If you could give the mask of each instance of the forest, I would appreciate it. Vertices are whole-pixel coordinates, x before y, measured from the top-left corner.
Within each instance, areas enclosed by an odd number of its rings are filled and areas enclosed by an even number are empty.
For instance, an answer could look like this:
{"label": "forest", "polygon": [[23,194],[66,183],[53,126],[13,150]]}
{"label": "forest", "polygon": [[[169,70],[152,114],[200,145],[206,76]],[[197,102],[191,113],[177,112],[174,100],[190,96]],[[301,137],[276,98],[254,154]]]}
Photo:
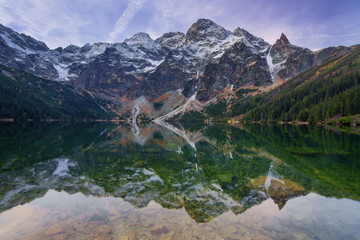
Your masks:
{"label": "forest", "polygon": [[[224,101],[209,105],[202,113],[216,120],[232,118],[240,118],[244,121],[251,122],[305,122],[312,123],[327,122],[331,120],[335,117],[357,116],[360,112],[360,49],[357,45],[353,51],[346,55],[332,59],[321,65],[313,68],[289,80],[271,91],[256,95],[238,94],[238,98],[227,102]],[[353,121],[346,121],[350,124]],[[223,106],[231,106],[227,108]]]}
{"label": "forest", "polygon": [[32,119],[36,120],[45,119],[60,119],[64,120],[85,119],[101,119],[112,118],[116,115],[104,108],[110,103],[105,100],[95,97],[87,91],[83,90],[77,90],[70,86],[62,83],[44,79],[17,69],[10,68],[0,65],[0,119],[6,119],[23,120]]}

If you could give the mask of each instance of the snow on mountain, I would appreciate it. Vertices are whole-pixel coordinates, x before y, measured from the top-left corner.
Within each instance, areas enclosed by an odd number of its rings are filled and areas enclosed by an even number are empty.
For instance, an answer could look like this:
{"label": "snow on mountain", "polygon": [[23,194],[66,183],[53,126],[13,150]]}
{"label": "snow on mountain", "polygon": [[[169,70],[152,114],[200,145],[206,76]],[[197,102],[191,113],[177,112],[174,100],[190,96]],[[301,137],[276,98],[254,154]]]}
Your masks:
{"label": "snow on mountain", "polygon": [[200,19],[190,27],[185,36],[185,42],[196,42],[209,40],[211,41],[212,39],[219,40],[223,40],[227,38],[231,33],[231,32],[220,26],[208,19]]}
{"label": "snow on mountain", "polygon": [[[201,73],[208,62],[217,62],[224,54],[229,49],[237,42],[243,41],[254,49],[259,49],[259,40],[263,46],[265,41],[255,38],[250,38],[247,36],[253,36],[243,30],[239,30],[232,32],[227,30],[208,19],[199,19],[196,23],[191,26],[186,35],[178,32],[174,33],[167,33],[154,41],[147,33],[138,33],[121,43],[101,43],[87,44],[80,48],[76,46],[71,45],[63,49],[59,48],[54,50],[49,50],[46,45],[35,40],[31,41],[33,46],[38,45],[37,47],[30,48],[21,35],[5,27],[1,27],[0,35],[9,50],[16,52],[16,58],[9,62],[4,59],[0,59],[0,63],[16,67],[20,65],[25,65],[24,70],[31,72],[40,76],[55,80],[61,81],[76,80],[78,76],[87,66],[93,62],[104,62],[110,67],[123,67],[126,75],[135,75],[154,72],[160,64],[164,62],[169,52],[172,56],[172,59],[180,65],[184,66],[184,71],[190,74]],[[115,49],[110,55],[108,52]],[[30,55],[35,55],[29,60]],[[41,53],[36,49],[42,49]]]}
{"label": "snow on mountain", "polygon": [[[158,113],[151,107],[154,103],[163,104],[167,101],[160,100],[166,96],[175,96],[174,92],[181,88],[181,98],[175,98],[171,107],[165,106],[159,110],[163,116],[158,121],[184,114],[186,111],[200,109],[204,103],[212,99],[231,86],[231,92],[236,92],[239,88],[254,87],[265,87],[274,84],[276,79],[286,80],[345,51],[334,48],[327,50],[315,52],[291,44],[283,33],[273,46],[241,28],[237,28],[232,32],[207,19],[200,19],[190,27],[186,33],[176,32],[166,33],[154,41],[147,33],[138,33],[121,43],[102,43],[86,44],[81,47],[71,45],[65,48],[58,48],[51,50],[43,43],[23,34],[18,33],[0,24],[0,64],[20,69],[51,80],[60,81],[65,81],[77,88],[92,88],[100,91],[107,98],[121,99],[123,108],[133,110],[137,99],[145,98],[147,106],[151,108],[151,117],[159,117]],[[132,113],[136,118],[145,109],[139,106],[139,110]],[[188,99],[184,104],[183,99]]]}
{"label": "snow on mountain", "polygon": [[283,66],[283,65],[286,61],[286,60],[279,62],[275,64],[272,62],[274,61],[271,55],[271,46],[270,49],[267,55],[266,54],[266,59],[269,69],[272,79],[273,82],[277,81],[276,80],[275,76],[276,76],[279,71],[280,71]]}
{"label": "snow on mountain", "polygon": [[54,65],[54,66],[57,71],[59,75],[58,79],[60,79],[62,81],[66,81],[68,80],[68,76],[69,74],[67,69],[65,65]]}
{"label": "snow on mountain", "polygon": [[269,48],[270,44],[265,41],[261,38],[256,37],[251,34],[247,31],[238,27],[238,28],[235,29],[232,34],[235,36],[242,37],[245,44],[246,45],[256,54],[263,53]]}
{"label": "snow on mountain", "polygon": [[16,50],[29,54],[40,51],[47,51],[49,50],[45,43],[36,40],[31,37],[24,34],[20,34],[16,32],[11,29],[4,26],[0,24],[0,36],[9,46],[14,48]]}
{"label": "snow on mountain", "polygon": [[141,48],[145,49],[149,51],[157,52],[162,49],[161,48],[160,44],[156,43],[148,34],[140,32],[141,33],[136,33],[135,35],[130,38],[125,40],[124,43],[125,43],[129,46],[136,49]]}
{"label": "snow on mountain", "polygon": [[162,35],[162,36],[155,40],[158,43],[162,46],[162,48],[169,50],[174,50],[178,48],[183,44],[184,40],[185,34],[180,32],[170,32]]}
{"label": "snow on mountain", "polygon": [[92,45],[91,44],[89,51],[85,52],[84,56],[86,60],[87,59],[92,58],[102,54],[105,53],[106,49],[112,45],[108,43],[96,43]]}
{"label": "snow on mountain", "polygon": [[30,49],[23,47],[20,45],[16,44],[9,34],[6,31],[5,33],[1,33],[0,36],[5,42],[8,46],[12,48],[16,51],[17,51],[21,54],[25,55],[28,54],[35,54],[35,51],[33,51]]}

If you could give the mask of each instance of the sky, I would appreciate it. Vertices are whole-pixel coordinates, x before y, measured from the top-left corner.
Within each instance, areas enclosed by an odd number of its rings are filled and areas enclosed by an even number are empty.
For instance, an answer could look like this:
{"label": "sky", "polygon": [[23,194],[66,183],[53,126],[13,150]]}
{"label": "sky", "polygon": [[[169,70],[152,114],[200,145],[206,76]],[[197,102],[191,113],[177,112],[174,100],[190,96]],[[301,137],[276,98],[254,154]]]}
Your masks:
{"label": "sky", "polygon": [[17,31],[31,36],[38,40],[45,42],[50,48],[65,47],[71,44],[81,46],[87,43],[104,42],[121,42],[138,32],[146,32],[154,39],[167,32],[174,31],[186,32],[189,27],[200,18],[208,18],[227,29],[233,31],[236,27],[240,27],[272,44],[284,33],[293,44],[316,50],[331,46],[360,44],[360,0],[10,0],[0,0],[0,23]]}

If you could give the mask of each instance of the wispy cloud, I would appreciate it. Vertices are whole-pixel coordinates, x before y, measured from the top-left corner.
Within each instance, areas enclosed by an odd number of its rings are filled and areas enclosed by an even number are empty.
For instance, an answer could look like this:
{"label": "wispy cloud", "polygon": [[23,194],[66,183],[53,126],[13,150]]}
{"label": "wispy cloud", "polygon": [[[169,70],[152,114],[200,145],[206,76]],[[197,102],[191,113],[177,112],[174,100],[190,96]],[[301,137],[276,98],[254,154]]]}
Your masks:
{"label": "wispy cloud", "polygon": [[266,0],[183,0],[179,1],[167,0],[55,0],[48,1],[39,0],[0,0],[0,23],[45,42],[51,48],[73,44],[80,45],[102,41],[116,42],[121,41],[137,32],[143,31],[149,33],[154,39],[169,31],[180,31],[184,32],[199,18],[208,18],[229,30],[233,30],[237,27],[241,27],[271,43],[275,42],[282,32],[286,34],[291,43],[313,49],[323,48],[329,46],[358,44],[360,27],[360,16],[358,12],[360,1],[352,0],[347,1],[329,0],[304,0],[300,1],[274,0],[270,1]]}
{"label": "wispy cloud", "polygon": [[207,18],[211,19],[216,22],[219,17],[225,14],[223,8],[218,5],[223,3],[218,0],[187,0],[175,1],[161,0],[151,1],[151,9],[150,9],[152,13],[147,22],[145,30],[151,36],[155,38],[160,36],[165,33],[171,31],[180,31],[184,32],[199,18]]}
{"label": "wispy cloud", "polygon": [[80,18],[76,12],[70,10],[66,2],[58,1],[47,1],[29,0],[25,5],[23,1],[15,0],[10,1],[0,0],[0,22],[12,28],[14,28],[23,33],[28,34],[37,39],[46,42],[51,47],[65,46],[71,44],[81,44],[81,37],[79,31],[81,27],[86,25],[86,21]]}
{"label": "wispy cloud", "polygon": [[127,7],[123,13],[118,19],[113,30],[110,34],[108,40],[108,41],[112,42],[116,41],[117,36],[123,32],[127,27],[130,22],[135,16],[138,11],[142,9],[143,5],[145,4],[147,0],[130,0]]}
{"label": "wispy cloud", "polygon": [[344,37],[342,38],[349,37],[353,37],[360,36],[360,33],[352,33],[348,34],[341,34],[333,35],[327,34],[315,35],[305,36],[293,37],[293,39],[323,39],[327,38]]}

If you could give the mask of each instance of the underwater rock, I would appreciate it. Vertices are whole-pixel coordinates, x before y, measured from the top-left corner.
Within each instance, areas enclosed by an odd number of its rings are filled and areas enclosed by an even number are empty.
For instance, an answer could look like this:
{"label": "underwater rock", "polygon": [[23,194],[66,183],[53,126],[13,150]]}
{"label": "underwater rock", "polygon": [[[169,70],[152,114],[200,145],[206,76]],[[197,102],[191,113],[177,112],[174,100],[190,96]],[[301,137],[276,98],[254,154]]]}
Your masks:
{"label": "underwater rock", "polygon": [[159,240],[169,240],[173,239],[173,237],[174,233],[172,232],[168,232],[170,233],[162,234],[161,235],[159,238]]}
{"label": "underwater rock", "polygon": [[158,235],[166,233],[169,233],[169,230],[165,227],[167,226],[161,226],[163,227],[155,228],[154,229],[150,231],[152,235]]}
{"label": "underwater rock", "polygon": [[47,228],[44,233],[46,235],[52,235],[66,232],[69,234],[73,234],[74,232],[74,230],[72,226],[72,222],[70,221],[64,221],[62,222],[56,223]]}
{"label": "underwater rock", "polygon": [[96,228],[93,231],[95,236],[96,235],[102,235],[110,233],[110,232],[112,229],[112,227],[108,225],[104,225],[100,226]]}
{"label": "underwater rock", "polygon": [[53,237],[53,240],[62,240],[66,239],[69,235],[68,233],[64,233],[56,235]]}
{"label": "underwater rock", "polygon": [[82,234],[88,235],[92,234],[92,230],[91,230],[88,228],[81,228],[76,230],[78,231],[76,232],[84,233]]}
{"label": "underwater rock", "polygon": [[265,187],[268,176],[262,176],[255,179],[252,179],[250,182],[251,187],[260,191],[262,191],[268,194],[274,201],[279,207],[279,209],[282,209],[287,201],[288,200],[295,197],[307,194],[306,190],[300,185],[299,184],[287,179],[278,179],[272,178],[270,182],[270,184],[267,188]]}
{"label": "underwater rock", "polygon": [[118,236],[117,240],[129,240],[128,236],[127,235],[123,235],[119,237]]}

